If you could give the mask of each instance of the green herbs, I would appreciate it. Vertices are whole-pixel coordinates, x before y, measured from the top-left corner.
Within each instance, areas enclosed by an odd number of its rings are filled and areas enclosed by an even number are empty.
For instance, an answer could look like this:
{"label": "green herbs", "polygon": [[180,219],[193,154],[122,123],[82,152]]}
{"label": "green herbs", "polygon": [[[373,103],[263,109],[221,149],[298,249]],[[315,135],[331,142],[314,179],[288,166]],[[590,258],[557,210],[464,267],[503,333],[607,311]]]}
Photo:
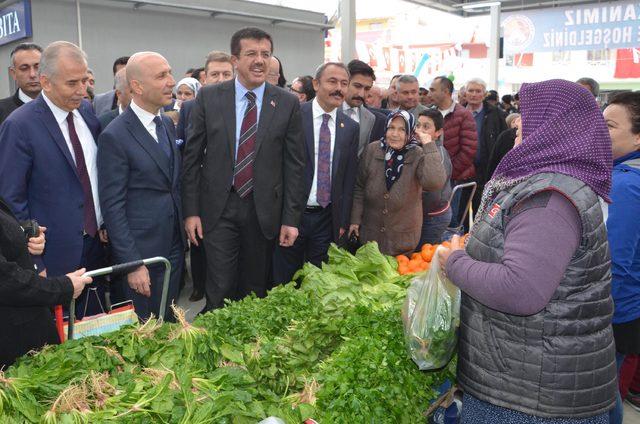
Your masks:
{"label": "green herbs", "polygon": [[423,413],[437,394],[434,389],[448,378],[453,378],[453,364],[437,372],[420,372],[406,355],[400,311],[410,279],[397,275],[395,259],[380,254],[375,243],[364,245],[355,256],[331,246],[328,263],[320,269],[307,263],[296,276],[300,289],[293,283],[275,288],[264,300],[253,296],[198,317],[192,325],[183,320],[183,312],[176,308],[177,324],[160,324],[152,318],[143,325],[130,326],[113,333],[69,342],[20,359],[16,364],[0,376],[0,423],[197,423],[255,423],[269,416],[276,416],[288,423],[301,423],[309,417],[321,423],[353,422],[400,423],[421,422]]}

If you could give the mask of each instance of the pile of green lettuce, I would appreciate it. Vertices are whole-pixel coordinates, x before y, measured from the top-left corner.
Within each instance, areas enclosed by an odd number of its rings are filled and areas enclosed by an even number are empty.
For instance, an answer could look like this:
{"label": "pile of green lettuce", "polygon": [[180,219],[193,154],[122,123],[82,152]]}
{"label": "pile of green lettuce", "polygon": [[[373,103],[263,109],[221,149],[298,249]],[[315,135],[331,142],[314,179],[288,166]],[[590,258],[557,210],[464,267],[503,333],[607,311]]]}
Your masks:
{"label": "pile of green lettuce", "polygon": [[264,298],[249,297],[198,317],[192,325],[185,321],[182,311],[177,310],[178,324],[160,323],[152,319],[141,325],[130,326],[103,336],[70,341],[24,357],[0,375],[0,423],[97,423],[116,422],[139,423],[255,423],[270,416],[278,417],[289,423],[301,423],[310,417],[321,423],[370,422],[375,423],[412,423],[424,420],[423,413],[437,396],[436,388],[455,375],[454,361],[439,371],[420,372],[407,355],[400,312],[410,277],[398,275],[396,259],[381,255],[375,243],[369,243],[352,255],[334,246],[330,247],[329,262],[320,269],[307,263],[296,275],[293,283],[275,288]]}

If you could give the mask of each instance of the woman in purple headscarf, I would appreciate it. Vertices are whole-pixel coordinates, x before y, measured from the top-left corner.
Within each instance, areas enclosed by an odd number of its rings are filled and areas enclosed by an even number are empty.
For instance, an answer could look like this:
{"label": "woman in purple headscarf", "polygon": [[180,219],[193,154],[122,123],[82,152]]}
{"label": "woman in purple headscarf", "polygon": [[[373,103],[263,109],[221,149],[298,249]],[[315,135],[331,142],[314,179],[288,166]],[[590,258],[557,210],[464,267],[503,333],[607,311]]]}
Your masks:
{"label": "woman in purple headscarf", "polygon": [[462,423],[547,424],[608,423],[608,412],[615,404],[616,380],[615,350],[611,325],[613,306],[610,294],[611,278],[608,240],[599,199],[608,201],[612,164],[611,141],[602,115],[592,95],[581,86],[563,79],[523,85],[520,95],[522,120],[519,132],[523,141],[504,157],[486,187],[475,225],[464,250],[456,237],[452,242],[452,248],[441,255],[440,260],[448,276],[462,291],[460,338],[458,358],[458,382],[464,392]]}

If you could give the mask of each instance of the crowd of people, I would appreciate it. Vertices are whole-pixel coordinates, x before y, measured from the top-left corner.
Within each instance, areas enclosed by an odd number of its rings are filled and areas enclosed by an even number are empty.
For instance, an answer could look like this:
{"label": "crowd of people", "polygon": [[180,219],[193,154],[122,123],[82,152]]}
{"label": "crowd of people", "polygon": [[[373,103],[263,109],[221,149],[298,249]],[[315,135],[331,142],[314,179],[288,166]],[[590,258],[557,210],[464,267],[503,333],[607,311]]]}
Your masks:
{"label": "crowd of people", "polygon": [[[141,321],[160,313],[162,269],[143,265],[108,284],[85,277],[85,270],[162,255],[171,262],[168,302],[178,299],[188,254],[194,289],[189,300],[207,299],[203,313],[251,294],[263,296],[276,284],[288,283],[305,261],[321,266],[332,242],[343,246],[374,241],[386,255],[410,254],[425,243],[440,243],[450,228],[471,231],[465,246],[457,235],[438,258],[449,279],[463,291],[458,356],[458,383],[464,392],[462,423],[620,423],[623,397],[640,409],[640,179],[640,93],[627,92],[614,97],[603,113],[595,100],[599,86],[590,78],[524,84],[518,94],[500,96],[476,77],[456,91],[452,80],[441,75],[422,88],[414,75],[395,75],[386,90],[376,85],[375,71],[363,61],[323,63],[313,73],[287,81],[270,34],[256,28],[242,28],[231,36],[229,52],[211,51],[202,67],[188,69],[180,79],[162,54],[142,51],[113,62],[114,89],[102,94],[93,93],[94,77],[85,53],[71,42],[57,41],[44,48],[25,42],[11,52],[11,75],[18,86],[14,95],[0,101],[0,310],[2,314],[0,366],[8,366],[27,351],[60,342],[50,308],[78,298],[89,316],[97,312],[89,294],[132,300]],[[462,219],[470,204],[477,213],[474,227]],[[476,195],[453,187],[469,183],[477,184]]]}

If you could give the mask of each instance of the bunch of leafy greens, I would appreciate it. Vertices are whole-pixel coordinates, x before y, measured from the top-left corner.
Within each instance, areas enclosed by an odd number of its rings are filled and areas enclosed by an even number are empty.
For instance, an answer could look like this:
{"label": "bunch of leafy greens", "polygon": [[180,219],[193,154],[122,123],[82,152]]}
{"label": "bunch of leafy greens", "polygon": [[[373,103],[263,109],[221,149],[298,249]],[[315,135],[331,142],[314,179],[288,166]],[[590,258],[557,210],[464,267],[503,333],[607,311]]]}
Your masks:
{"label": "bunch of leafy greens", "polygon": [[0,423],[198,423],[254,423],[269,416],[277,416],[289,423],[300,423],[311,417],[322,423],[355,422],[397,423],[421,421],[423,412],[437,395],[435,390],[444,380],[453,378],[453,363],[438,371],[420,372],[406,355],[400,311],[410,277],[399,276],[395,259],[382,255],[374,242],[363,246],[354,256],[331,245],[328,263],[319,268],[307,263],[295,276],[295,282],[272,289],[266,298],[249,297],[198,317],[193,324],[187,323],[178,309],[178,324],[162,324],[152,319],[141,325],[130,326],[103,336],[70,341],[24,357],[0,376]]}

